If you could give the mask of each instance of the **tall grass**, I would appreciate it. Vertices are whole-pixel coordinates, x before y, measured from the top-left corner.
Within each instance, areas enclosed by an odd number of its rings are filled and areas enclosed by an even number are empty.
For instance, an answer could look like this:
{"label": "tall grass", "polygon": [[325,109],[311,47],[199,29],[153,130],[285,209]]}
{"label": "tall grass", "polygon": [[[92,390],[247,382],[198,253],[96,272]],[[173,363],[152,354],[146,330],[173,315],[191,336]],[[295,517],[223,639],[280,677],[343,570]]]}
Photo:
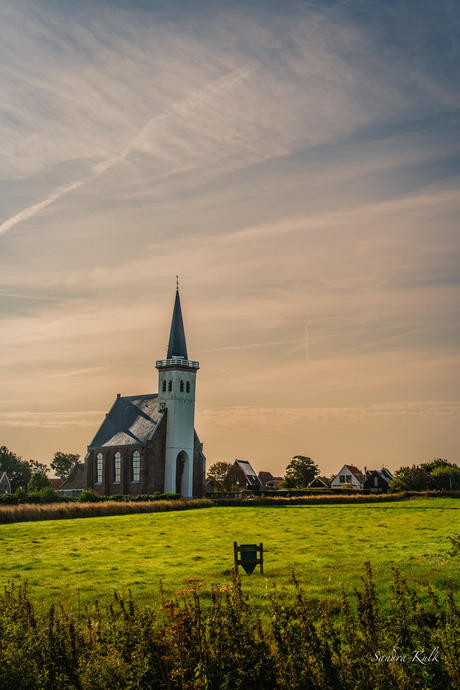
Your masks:
{"label": "tall grass", "polygon": [[213,502],[207,499],[196,499],[191,501],[181,500],[164,500],[153,502],[122,502],[110,501],[94,503],[79,503],[75,502],[46,504],[22,504],[15,506],[0,506],[0,524],[29,521],[65,519],[92,517],[99,517],[140,513],[151,513],[202,508],[213,507]]}
{"label": "tall grass", "polygon": [[351,599],[343,594],[340,616],[333,615],[326,600],[313,603],[307,598],[293,575],[295,594],[287,597],[272,589],[267,593],[271,614],[263,620],[243,592],[240,580],[234,574],[226,587],[205,589],[201,581],[190,578],[172,598],[163,600],[156,608],[140,607],[131,596],[125,598],[115,595],[112,604],[71,615],[61,606],[52,606],[46,615],[39,616],[29,598],[26,585],[7,587],[0,599],[0,687],[21,690],[104,690],[131,689],[282,690],[319,689],[350,690],[411,688],[446,690],[460,687],[460,615],[449,583],[444,597],[438,599],[427,587],[424,598],[410,587],[397,569],[393,570],[393,594],[390,612],[382,612],[371,569],[367,563],[360,587]]}

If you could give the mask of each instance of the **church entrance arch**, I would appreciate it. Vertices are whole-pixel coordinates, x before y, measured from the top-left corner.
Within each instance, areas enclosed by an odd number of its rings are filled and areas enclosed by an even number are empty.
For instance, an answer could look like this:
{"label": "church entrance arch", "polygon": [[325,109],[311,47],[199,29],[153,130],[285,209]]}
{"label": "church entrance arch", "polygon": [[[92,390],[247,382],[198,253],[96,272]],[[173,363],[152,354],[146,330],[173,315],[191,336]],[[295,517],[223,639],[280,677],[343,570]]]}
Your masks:
{"label": "church entrance arch", "polygon": [[185,451],[181,451],[176,458],[176,492],[184,496],[187,496],[189,492],[188,482],[189,466],[189,459],[188,455]]}

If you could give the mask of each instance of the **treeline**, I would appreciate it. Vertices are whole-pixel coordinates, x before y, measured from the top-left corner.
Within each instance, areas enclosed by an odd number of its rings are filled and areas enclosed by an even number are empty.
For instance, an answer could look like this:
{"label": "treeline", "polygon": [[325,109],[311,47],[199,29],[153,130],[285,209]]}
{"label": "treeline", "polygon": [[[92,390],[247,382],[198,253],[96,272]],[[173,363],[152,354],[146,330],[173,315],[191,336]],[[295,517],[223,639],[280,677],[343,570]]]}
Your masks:
{"label": "treeline", "polygon": [[29,598],[26,585],[7,587],[0,597],[0,687],[21,690],[103,690],[160,689],[253,690],[332,689],[336,690],[422,688],[447,690],[460,687],[460,612],[455,602],[451,583],[447,585],[445,597],[437,597],[430,588],[413,590],[397,569],[393,569],[393,594],[388,610],[382,610],[372,575],[370,564],[366,564],[362,587],[351,599],[344,592],[339,609],[328,601],[310,601],[294,579],[295,595],[283,595],[273,587],[267,591],[270,615],[262,618],[243,591],[240,580],[234,575],[227,586],[205,590],[202,582],[192,578],[185,580],[183,589],[154,608],[139,606],[131,596],[124,598],[115,594],[113,603],[107,607],[93,606],[73,615],[60,605],[53,605],[47,614],[39,614]]}
{"label": "treeline", "polygon": [[0,446],[0,470],[6,473],[13,493],[18,490],[22,490],[36,493],[43,489],[52,487],[47,476],[51,468],[60,479],[65,480],[78,462],[80,457],[78,454],[66,453],[59,451],[55,453],[49,467],[45,464],[33,459],[25,461],[5,446]]}
{"label": "treeline", "polygon": [[433,490],[437,491],[448,490],[460,490],[460,467],[456,464],[441,458],[436,459],[415,465],[402,467],[395,471],[393,479],[390,483],[389,490],[394,492],[405,491],[422,491]]}

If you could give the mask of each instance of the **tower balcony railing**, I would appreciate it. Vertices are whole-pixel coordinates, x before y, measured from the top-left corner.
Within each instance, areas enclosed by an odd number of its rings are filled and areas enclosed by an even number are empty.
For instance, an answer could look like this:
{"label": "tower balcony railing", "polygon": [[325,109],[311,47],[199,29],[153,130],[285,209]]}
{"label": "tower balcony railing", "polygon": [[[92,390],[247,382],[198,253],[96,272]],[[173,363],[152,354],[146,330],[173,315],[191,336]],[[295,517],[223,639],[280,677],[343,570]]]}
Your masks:
{"label": "tower balcony railing", "polygon": [[188,360],[183,357],[179,356],[173,356],[172,358],[161,360],[156,360],[156,368],[160,368],[174,366],[178,366],[185,367],[193,369],[199,369],[199,362],[195,361]]}

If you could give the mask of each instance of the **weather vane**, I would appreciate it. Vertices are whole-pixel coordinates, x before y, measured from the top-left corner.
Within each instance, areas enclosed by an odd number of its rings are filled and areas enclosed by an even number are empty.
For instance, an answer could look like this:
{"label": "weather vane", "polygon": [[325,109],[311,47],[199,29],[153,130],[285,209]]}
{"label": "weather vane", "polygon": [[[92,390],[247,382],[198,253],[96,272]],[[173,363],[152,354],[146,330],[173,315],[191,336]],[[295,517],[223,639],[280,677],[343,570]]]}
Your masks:
{"label": "weather vane", "polygon": [[176,287],[178,291],[179,283],[178,274],[177,276],[176,274]]}

